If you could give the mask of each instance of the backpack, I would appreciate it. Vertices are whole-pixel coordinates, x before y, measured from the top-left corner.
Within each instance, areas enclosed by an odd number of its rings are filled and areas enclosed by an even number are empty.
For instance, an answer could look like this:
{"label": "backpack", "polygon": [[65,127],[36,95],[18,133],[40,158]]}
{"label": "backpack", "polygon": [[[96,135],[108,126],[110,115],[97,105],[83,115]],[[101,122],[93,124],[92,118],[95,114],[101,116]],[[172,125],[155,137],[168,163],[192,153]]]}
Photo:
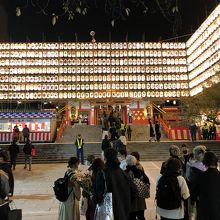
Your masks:
{"label": "backpack", "polygon": [[67,201],[67,200],[73,189],[73,187],[69,193],[68,190],[68,185],[70,176],[66,173],[65,174],[63,178],[58,178],[54,183],[53,189],[57,200],[61,201],[59,202],[63,202]]}
{"label": "backpack", "polygon": [[170,210],[179,208],[181,205],[182,198],[181,197],[180,189],[178,181],[177,176],[173,176],[164,174],[159,180],[158,183],[157,187],[156,196],[157,206],[163,209]]}

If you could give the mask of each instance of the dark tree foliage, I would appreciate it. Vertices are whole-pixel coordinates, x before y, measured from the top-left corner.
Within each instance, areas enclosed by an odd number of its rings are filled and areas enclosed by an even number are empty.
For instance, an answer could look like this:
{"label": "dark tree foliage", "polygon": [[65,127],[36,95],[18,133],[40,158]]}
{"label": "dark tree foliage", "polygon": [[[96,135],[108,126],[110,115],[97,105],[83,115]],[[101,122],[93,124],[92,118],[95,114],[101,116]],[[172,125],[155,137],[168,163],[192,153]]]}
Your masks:
{"label": "dark tree foliage", "polygon": [[205,115],[210,119],[212,119],[212,121],[216,121],[218,115],[220,111],[220,92],[219,94],[220,88],[220,83],[218,83],[213,85],[209,88],[204,88],[203,92],[195,96],[186,98],[182,102],[182,108],[183,114],[189,118],[193,118],[203,116],[201,115]]}
{"label": "dark tree foliage", "polygon": [[87,15],[90,11],[98,9],[100,11],[105,13],[111,23],[112,26],[114,26],[116,21],[125,19],[131,15],[129,14],[138,13],[149,14],[159,10],[162,14],[169,22],[173,22],[178,17],[179,13],[179,0],[59,0],[61,1],[53,0],[18,0],[15,5],[15,12],[17,17],[22,16],[22,11],[29,8],[34,8],[35,13],[39,14],[40,13],[51,17],[52,26],[56,24],[58,18],[64,16],[69,20],[73,20],[77,18],[77,16],[83,16]]}

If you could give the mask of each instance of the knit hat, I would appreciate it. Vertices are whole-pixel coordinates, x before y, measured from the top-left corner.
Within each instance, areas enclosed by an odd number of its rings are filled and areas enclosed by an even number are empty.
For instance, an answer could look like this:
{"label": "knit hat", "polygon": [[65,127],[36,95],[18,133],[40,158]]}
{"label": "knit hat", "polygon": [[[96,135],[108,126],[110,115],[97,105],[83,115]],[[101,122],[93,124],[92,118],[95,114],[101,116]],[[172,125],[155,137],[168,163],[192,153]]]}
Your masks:
{"label": "knit hat", "polygon": [[171,145],[169,149],[170,155],[172,156],[176,156],[176,157],[180,156],[180,148],[176,145]]}
{"label": "knit hat", "polygon": [[126,162],[128,166],[135,166],[137,164],[137,160],[134,156],[130,155],[129,154],[126,158]]}
{"label": "knit hat", "polygon": [[205,153],[206,151],[206,147],[203,145],[200,145],[196,146],[193,150],[194,156],[196,161],[202,161]]}

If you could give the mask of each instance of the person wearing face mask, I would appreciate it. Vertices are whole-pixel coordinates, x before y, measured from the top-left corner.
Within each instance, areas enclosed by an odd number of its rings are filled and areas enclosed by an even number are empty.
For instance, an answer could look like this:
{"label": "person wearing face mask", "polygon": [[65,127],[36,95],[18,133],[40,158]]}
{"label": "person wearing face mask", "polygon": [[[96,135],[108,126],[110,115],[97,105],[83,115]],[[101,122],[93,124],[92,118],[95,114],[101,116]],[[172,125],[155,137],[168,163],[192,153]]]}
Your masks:
{"label": "person wearing face mask", "polygon": [[64,202],[60,202],[59,206],[58,219],[59,220],[80,220],[80,216],[79,203],[81,197],[81,193],[80,186],[77,182],[77,175],[80,162],[80,160],[79,159],[75,157],[71,157],[68,162],[68,168],[65,174],[66,175],[69,177],[68,190],[70,194],[69,195],[68,199]]}
{"label": "person wearing face mask", "polygon": [[126,170],[127,163],[126,162],[127,153],[126,150],[119,150],[118,153],[118,159],[120,162],[120,167],[122,170]]}

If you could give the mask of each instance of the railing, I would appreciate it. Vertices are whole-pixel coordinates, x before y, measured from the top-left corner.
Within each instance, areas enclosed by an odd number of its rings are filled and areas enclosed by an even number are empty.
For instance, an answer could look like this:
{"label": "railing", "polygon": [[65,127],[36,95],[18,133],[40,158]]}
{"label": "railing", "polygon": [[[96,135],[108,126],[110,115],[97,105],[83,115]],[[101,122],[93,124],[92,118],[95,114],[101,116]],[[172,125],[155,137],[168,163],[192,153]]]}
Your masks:
{"label": "railing", "polygon": [[[161,118],[159,118],[159,121],[162,127],[164,132],[169,139],[176,140],[190,140],[191,138],[189,128],[188,126],[184,126],[181,124],[176,123],[175,125],[180,125],[178,126],[172,126],[172,123],[167,123]],[[197,140],[201,140],[201,130],[199,127],[196,133]],[[215,139],[218,139],[218,135],[217,138]]]}
{"label": "railing", "polygon": [[63,131],[66,126],[66,121],[64,118],[61,123],[59,128],[58,129],[56,139],[56,141],[59,141],[63,132]]}
{"label": "railing", "polygon": [[[33,142],[37,141],[38,142],[50,142],[51,140],[51,132],[49,131],[36,131],[34,132],[30,132],[29,137],[29,139]],[[0,143],[9,142],[11,142],[13,138],[13,132],[7,132],[1,131],[0,134]],[[21,132],[20,131],[19,138],[19,142],[23,142],[23,137]]]}
{"label": "railing", "polygon": [[162,114],[166,114],[166,111],[165,111],[161,108],[156,105],[156,104],[152,102],[151,104],[153,108],[154,108]]}
{"label": "railing", "polygon": [[164,132],[169,139],[171,138],[171,129],[169,125],[167,125],[161,117],[157,118],[159,119],[159,122],[162,127]]}

